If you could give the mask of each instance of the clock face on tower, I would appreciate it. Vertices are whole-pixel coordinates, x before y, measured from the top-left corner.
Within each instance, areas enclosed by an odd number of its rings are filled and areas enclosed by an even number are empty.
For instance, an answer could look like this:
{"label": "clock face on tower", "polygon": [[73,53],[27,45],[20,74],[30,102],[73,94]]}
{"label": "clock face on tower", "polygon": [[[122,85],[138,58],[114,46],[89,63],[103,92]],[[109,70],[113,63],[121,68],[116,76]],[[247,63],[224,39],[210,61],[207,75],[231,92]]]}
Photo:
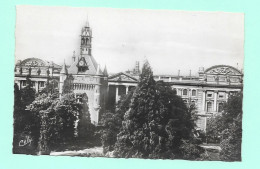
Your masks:
{"label": "clock face on tower", "polygon": [[84,61],[82,59],[79,63],[79,66],[83,66],[84,65]]}

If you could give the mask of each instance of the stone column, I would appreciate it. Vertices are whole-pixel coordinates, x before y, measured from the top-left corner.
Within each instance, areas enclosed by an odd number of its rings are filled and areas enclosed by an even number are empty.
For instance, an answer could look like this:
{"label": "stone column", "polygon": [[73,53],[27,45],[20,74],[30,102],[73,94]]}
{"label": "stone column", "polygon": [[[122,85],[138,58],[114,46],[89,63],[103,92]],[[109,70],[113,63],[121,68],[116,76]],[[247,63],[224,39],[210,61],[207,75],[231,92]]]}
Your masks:
{"label": "stone column", "polygon": [[218,91],[214,91],[214,102],[213,107],[214,105],[213,110],[215,113],[217,110],[217,97]]}
{"label": "stone column", "polygon": [[126,94],[128,94],[129,89],[129,85],[125,86],[126,88]]}
{"label": "stone column", "polygon": [[18,85],[20,91],[21,89],[21,81],[18,81]]}
{"label": "stone column", "polygon": [[228,91],[226,91],[226,100],[228,100],[230,92]]}
{"label": "stone column", "polygon": [[116,103],[117,103],[119,99],[118,90],[119,86],[117,84],[116,87]]}
{"label": "stone column", "polygon": [[203,92],[202,95],[202,111],[205,112],[205,108],[206,96],[206,91],[205,90],[201,91]]}
{"label": "stone column", "polygon": [[35,87],[36,93],[38,93],[39,89],[38,81],[35,81]]}

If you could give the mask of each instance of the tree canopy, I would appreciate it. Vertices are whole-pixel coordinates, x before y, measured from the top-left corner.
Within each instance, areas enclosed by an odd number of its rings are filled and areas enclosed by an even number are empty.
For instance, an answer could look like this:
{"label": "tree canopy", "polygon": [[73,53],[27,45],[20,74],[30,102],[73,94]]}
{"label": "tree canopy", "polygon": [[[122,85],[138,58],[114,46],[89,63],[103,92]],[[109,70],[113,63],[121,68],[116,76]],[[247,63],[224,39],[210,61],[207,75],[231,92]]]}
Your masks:
{"label": "tree canopy", "polygon": [[[192,116],[187,107],[179,96],[177,96],[175,91],[171,89],[171,87],[162,82],[156,83],[153,78],[153,73],[148,62],[146,62],[143,66],[139,84],[133,94],[129,108],[125,113],[120,132],[117,136],[117,141],[115,145],[115,154],[119,157],[155,158],[165,158],[169,159],[182,158],[198,158],[200,154],[200,149],[194,141],[193,137],[194,123],[192,120]],[[187,149],[183,149],[182,145],[186,142],[193,144],[198,153],[194,153],[195,151],[189,155],[186,152]]]}

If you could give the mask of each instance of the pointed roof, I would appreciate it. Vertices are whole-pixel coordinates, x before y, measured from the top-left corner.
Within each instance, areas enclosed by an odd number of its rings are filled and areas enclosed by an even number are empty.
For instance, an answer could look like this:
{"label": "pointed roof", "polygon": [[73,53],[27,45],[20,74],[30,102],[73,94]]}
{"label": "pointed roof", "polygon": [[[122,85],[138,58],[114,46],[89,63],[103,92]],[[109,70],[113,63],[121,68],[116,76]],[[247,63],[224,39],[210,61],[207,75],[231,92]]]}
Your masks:
{"label": "pointed roof", "polygon": [[105,67],[103,71],[104,76],[108,76],[108,74],[107,69],[105,64]]}
{"label": "pointed roof", "polygon": [[119,73],[109,76],[108,79],[110,81],[118,81],[133,82],[138,82],[138,79],[128,74],[123,72],[119,72]]}
{"label": "pointed roof", "polygon": [[96,75],[103,75],[103,73],[100,68],[100,65],[98,64]]}
{"label": "pointed roof", "polygon": [[66,67],[65,61],[64,59],[64,63],[60,72],[60,74],[68,74],[68,71]]}
{"label": "pointed roof", "polygon": [[[88,66],[88,70],[87,70],[83,73],[79,73],[81,74],[96,75],[98,68],[97,70],[98,66],[98,65],[96,61],[93,57],[94,56],[88,55],[83,55],[79,57],[84,57],[85,60]],[[68,71],[69,74],[78,74],[78,62],[82,59],[77,58],[79,59],[73,63],[72,64],[69,68]]]}
{"label": "pointed roof", "polygon": [[84,27],[90,27],[89,24],[88,18],[87,16],[86,26]]}

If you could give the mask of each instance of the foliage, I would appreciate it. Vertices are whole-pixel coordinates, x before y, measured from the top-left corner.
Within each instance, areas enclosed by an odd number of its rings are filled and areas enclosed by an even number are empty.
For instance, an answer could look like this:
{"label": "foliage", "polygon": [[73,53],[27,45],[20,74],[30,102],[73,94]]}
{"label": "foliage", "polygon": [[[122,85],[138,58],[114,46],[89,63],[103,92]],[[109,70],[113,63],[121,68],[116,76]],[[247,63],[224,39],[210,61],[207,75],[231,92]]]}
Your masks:
{"label": "foliage", "polygon": [[44,93],[48,95],[49,94],[50,94],[54,97],[58,97],[59,92],[58,89],[59,82],[58,81],[54,79],[50,79],[50,77],[48,77],[48,79],[46,83],[46,86],[42,89],[40,93],[42,94]]}
{"label": "foliage", "polygon": [[67,94],[74,92],[73,91],[73,76],[70,74],[69,73],[66,77],[66,79],[64,81],[62,92],[62,93]]}
{"label": "foliage", "polygon": [[[31,133],[34,140],[34,133],[32,129],[29,125],[33,119],[34,118],[32,114],[31,114],[26,110],[26,106],[32,103],[35,97],[35,91],[32,86],[32,83],[30,79],[30,76],[26,76],[26,87],[23,88],[19,90],[19,88],[17,84],[14,85],[14,114],[13,112],[14,120],[14,129],[13,148],[13,152],[15,153],[19,153],[22,148],[18,146],[20,141],[19,138],[23,135],[31,135]],[[29,154],[33,154],[34,152],[30,150],[22,150],[25,152]],[[37,145],[35,144],[31,146],[33,146],[37,147]]]}
{"label": "foliage", "polygon": [[222,132],[224,129],[223,118],[221,114],[218,114],[208,118],[207,121],[207,125],[206,127],[207,131],[206,130],[207,137],[206,135],[207,139],[207,143],[220,143],[221,139]]}
{"label": "foliage", "polygon": [[[93,135],[93,131],[89,132],[94,129],[90,121],[90,116],[88,110],[87,104],[83,104],[78,102],[73,94],[65,94],[60,100],[55,97],[48,95],[44,93],[38,96],[34,102],[27,107],[29,112],[33,114],[37,114],[38,123],[37,127],[38,138],[40,138],[38,142],[39,144],[39,149],[41,153],[47,153],[51,150],[55,150],[55,149],[59,148],[63,149],[65,147],[62,147],[70,144],[74,142],[76,138],[76,132],[78,135],[78,139],[86,139],[86,136],[90,136]],[[83,113],[88,114],[88,116],[84,116]],[[36,127],[32,122],[30,125]],[[84,128],[88,126],[90,128]],[[84,132],[84,138],[82,135]],[[77,123],[79,125],[76,127]]]}
{"label": "foliage", "polygon": [[196,140],[195,136],[192,140],[192,138],[189,140],[182,140],[182,143],[180,147],[182,154],[182,158],[184,159],[193,160],[197,160],[201,158],[202,152],[204,152],[203,148],[198,145],[201,143],[197,138]]}
{"label": "foliage", "polygon": [[241,153],[242,131],[242,102],[243,96],[242,92],[230,96],[227,102],[224,106],[224,110],[222,114],[218,115],[212,117],[207,120],[207,138],[208,142],[211,142],[220,143],[221,148],[220,155],[220,159],[226,161],[240,161],[241,159]]}
{"label": "foliage", "polygon": [[103,148],[103,153],[107,153],[108,151],[112,151],[114,150],[114,146],[117,139],[117,135],[119,132],[121,128],[125,112],[129,109],[129,104],[130,104],[133,93],[133,90],[130,91],[126,94],[128,95],[122,95],[118,103],[116,110],[113,112],[108,111],[104,113],[101,119],[101,124],[103,129],[102,129],[101,133],[101,137]]}
{"label": "foliage", "polygon": [[[148,62],[146,62],[143,67],[140,77],[140,82],[137,88],[133,94],[129,108],[125,114],[120,132],[117,136],[117,141],[115,145],[115,155],[119,157],[158,158],[164,158],[173,159],[177,158],[192,159],[200,156],[200,150],[197,145],[196,141],[194,141],[194,127],[193,116],[179,96],[177,96],[175,91],[171,89],[171,87],[162,82],[156,84],[153,78],[153,74]],[[193,151],[186,155],[181,146],[187,143],[188,144],[194,144],[194,147],[190,146]]]}
{"label": "foliage", "polygon": [[88,99],[86,94],[83,94],[82,97],[82,102],[79,107],[80,109],[78,113],[78,117],[77,122],[78,120],[77,127],[77,133],[78,137],[81,141],[85,141],[93,139],[94,134],[95,130],[95,126],[91,123],[91,121],[88,104]]}
{"label": "foliage", "polygon": [[33,102],[35,98],[35,93],[36,93],[32,86],[32,83],[30,79],[30,76],[27,76],[26,79],[26,85],[27,83],[26,87],[25,87],[20,90],[21,95],[21,99],[23,107],[25,107]]}
{"label": "foliage", "polygon": [[242,133],[242,102],[243,96],[242,92],[235,95],[230,96],[227,103],[224,107],[223,119],[224,125],[224,129],[222,133],[223,140],[222,140],[220,145],[221,145],[220,159],[226,161],[241,161],[241,153]]}

